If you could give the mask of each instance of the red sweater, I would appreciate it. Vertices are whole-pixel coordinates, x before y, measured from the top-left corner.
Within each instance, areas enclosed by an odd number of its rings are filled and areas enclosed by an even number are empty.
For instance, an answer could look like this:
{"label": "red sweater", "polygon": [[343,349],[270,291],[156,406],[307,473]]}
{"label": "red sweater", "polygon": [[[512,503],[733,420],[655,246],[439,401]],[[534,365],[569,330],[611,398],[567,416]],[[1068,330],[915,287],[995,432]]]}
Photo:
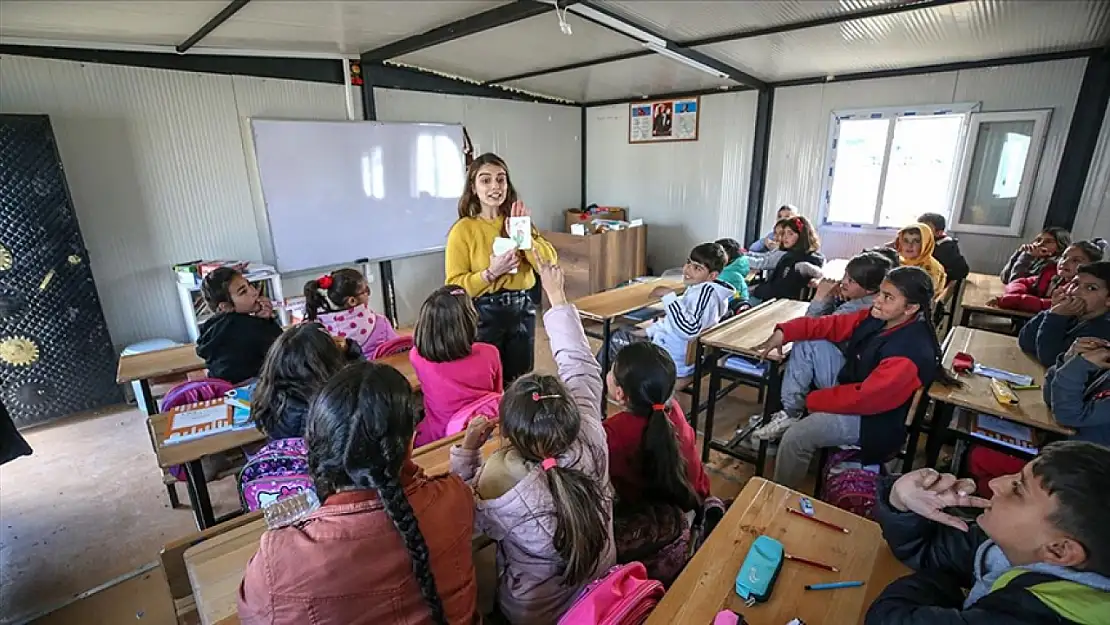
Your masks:
{"label": "red sweater", "polygon": [[[843,384],[810,392],[805,401],[808,411],[852,415],[875,415],[889,412],[901,406],[908,401],[922,384],[918,368],[914,361],[905,356],[889,356],[881,359],[860,383]],[[871,312],[867,309],[853,314],[831,315],[819,317],[802,317],[776,326],[784,335],[784,342],[811,340],[827,340],[835,343],[848,342],[859,325],[869,319]],[[904,325],[881,331],[877,337],[886,336],[905,326],[915,322],[911,320]],[[853,358],[859,355],[853,346],[846,357]]]}
{"label": "red sweater", "polygon": [[[648,420],[629,412],[621,412],[606,419],[603,424],[607,437],[610,458],[609,471],[611,480],[618,497],[622,503],[636,503],[641,501],[646,480],[641,471],[641,454],[643,434]],[[696,448],[696,433],[688,423],[680,406],[675,402],[671,402],[668,409],[668,415],[678,438],[679,452],[686,462],[689,483],[697,495],[703,499],[710,495],[710,483]]]}
{"label": "red sweater", "polygon": [[1042,271],[1039,275],[1017,279],[1005,285],[1004,295],[998,298],[998,307],[1003,309],[1020,310],[1034,313],[1049,309],[1052,303],[1050,297],[1058,271],[1057,265],[1050,263]]}

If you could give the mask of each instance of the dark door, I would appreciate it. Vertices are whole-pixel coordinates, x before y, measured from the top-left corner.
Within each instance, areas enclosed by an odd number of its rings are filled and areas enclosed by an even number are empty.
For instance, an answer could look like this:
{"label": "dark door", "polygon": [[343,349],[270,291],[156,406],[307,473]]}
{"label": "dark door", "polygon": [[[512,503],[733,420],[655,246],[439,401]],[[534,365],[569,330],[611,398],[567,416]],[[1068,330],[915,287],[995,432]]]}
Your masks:
{"label": "dark door", "polygon": [[48,116],[35,115],[0,115],[0,399],[19,428],[82,411],[122,402],[122,393],[114,381],[117,358],[107,329]]}

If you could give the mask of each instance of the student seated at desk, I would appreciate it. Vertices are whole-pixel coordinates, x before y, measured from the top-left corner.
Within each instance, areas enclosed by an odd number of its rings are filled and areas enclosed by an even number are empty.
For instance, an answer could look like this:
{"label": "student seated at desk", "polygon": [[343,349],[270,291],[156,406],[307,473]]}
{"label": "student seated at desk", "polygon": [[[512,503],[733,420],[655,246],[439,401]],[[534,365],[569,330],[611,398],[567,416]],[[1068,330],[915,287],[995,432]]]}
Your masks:
{"label": "student seated at desk", "polygon": [[930,227],[933,231],[935,247],[932,255],[943,267],[946,273],[947,283],[966,279],[970,272],[969,265],[959,249],[958,239],[949,235],[946,231],[946,218],[938,213],[924,213],[918,217],[917,221]]}
{"label": "student seated at desk", "polygon": [[[865,625],[1104,625],[1110,617],[1110,508],[1106,503],[1105,489],[1110,480],[1110,449],[1088,442],[1060,442],[1046,446],[1039,456],[1014,473],[993,480],[994,495],[989,501],[971,495],[975,484],[928,468],[879,482],[875,515],[895,556],[917,572],[891,583],[868,609]],[[944,510],[956,506],[985,509],[970,527]]]}
{"label": "student seated at desk", "polygon": [[1003,283],[1008,283],[1016,279],[1039,275],[1043,271],[1048,270],[1056,264],[1058,257],[1072,242],[1071,235],[1068,230],[1058,227],[1049,227],[1040,232],[1032,242],[1022,245],[1014,252],[999,275]]}
{"label": "student seated at desk", "polygon": [[818,317],[830,314],[848,314],[871,308],[873,302],[882,282],[889,271],[895,267],[887,256],[873,252],[863,252],[850,259],[845,267],[844,276],[839,280],[822,279],[818,284],[813,300],[807,309],[806,317]]}
{"label": "student seated at desk", "polygon": [[649,341],[663,348],[671,357],[675,364],[678,377],[689,377],[694,369],[694,365],[686,363],[687,347],[704,331],[716,324],[728,314],[730,300],[736,295],[733,287],[719,280],[719,275],[726,263],[725,249],[715,243],[703,243],[693,248],[683,268],[683,280],[687,288],[681,297],[667,287],[658,287],[652,291],[652,297],[661,298],[665,309],[663,318],[647,327],[646,332],[630,327],[619,328],[613,332],[609,342],[610,362],[615,362],[617,353],[628,344],[639,341]]}
{"label": "student seated at desk", "polygon": [[[315,323],[304,323],[285,331],[272,346],[264,362],[251,398],[251,419],[259,430],[272,440],[303,437],[309,404],[318,391],[337,373],[347,365],[351,356],[341,350],[322,325]],[[360,352],[356,349],[355,360]]]}
{"label": "student seated at desk", "polygon": [[[1110,341],[1091,337],[1076,339],[1066,354],[1052,367],[1048,369],[1043,390],[1045,403],[1053,413],[1057,423],[1077,430],[1071,440],[1083,440],[1110,446]],[[989,483],[996,477],[1018,471],[1025,460],[991,448],[973,445],[968,454],[968,471],[975,480],[980,494],[990,496]]]}
{"label": "student seated at desk", "polygon": [[[774,227],[771,231],[753,243],[749,248],[749,252],[760,253],[764,253],[772,251],[778,248],[778,233]],[[792,205],[786,204],[777,209],[775,220],[776,225],[781,220],[795,217],[798,213],[797,209]]]}
{"label": "student seated at desk", "polygon": [[896,249],[899,254],[901,266],[911,266],[921,268],[932,278],[934,293],[938,293],[943,290],[947,283],[947,276],[944,266],[934,257],[935,243],[931,227],[922,223],[915,223],[901,229],[896,240]]}
{"label": "student seated at desk", "polygon": [[334,336],[344,338],[357,344],[366,359],[372,359],[378,346],[399,337],[388,318],[369,308],[370,289],[365,276],[355,269],[344,268],[305,283],[304,290],[306,318],[310,321],[318,321]]}
{"label": "student seated at desk", "polygon": [[[669,584],[685,565],[688,546],[689,513],[698,511],[710,494],[710,482],[696,448],[696,433],[673,396],[676,379],[674,363],[666,352],[656,345],[641,342],[630,344],[618,353],[608,379],[613,398],[624,409],[604,421],[610,459],[609,473],[616,495],[614,528],[618,562],[639,560],[646,565],[650,577]],[[645,548],[657,552],[644,553]]]}
{"label": "student seated at desk", "polygon": [[1052,308],[1052,295],[1059,289],[1066,288],[1076,276],[1080,265],[1099,261],[1103,259],[1103,249],[1092,241],[1078,241],[1068,247],[1051,270],[1047,268],[1038,275],[1017,279],[1005,285],[1004,295],[986,302],[1001,309],[1020,310],[1035,313]]}
{"label": "student seated at desk", "polygon": [[726,252],[727,261],[725,266],[719,275],[719,280],[728,284],[736,290],[738,299],[747,301],[749,297],[749,289],[747,281],[747,277],[751,270],[749,261],[738,241],[730,238],[724,238],[715,242]]}
{"label": "student seated at desk", "polygon": [[887,461],[905,441],[905,418],[916,391],[934,382],[953,383],[952,377],[941,366],[941,353],[931,321],[933,293],[931,277],[916,267],[900,267],[889,272],[871,309],[851,314],[800,318],[779,325],[770,338],[756,348],[765,355],[789,342],[817,341],[844,342],[842,350],[826,349],[821,352],[831,360],[819,368],[795,352],[787,360],[785,378],[790,378],[792,367],[814,367],[813,383],[818,389],[805,396],[805,407],[811,413],[788,427],[779,443],[773,481],[795,489],[804,479],[814,454],[819,448],[858,444],[864,464]]}
{"label": "student seated at desk", "polygon": [[397,370],[384,364],[361,362],[342,370],[322,389],[310,408],[306,434],[309,470],[324,505],[295,524],[263,533],[257,554],[249,561],[239,592],[238,613],[243,625],[321,623],[416,623],[466,625],[478,622],[477,589],[471,542],[474,526],[473,494],[468,486],[455,475],[429,477],[410,459],[418,402],[407,380]]}
{"label": "student seated at desk", "polygon": [[460,413],[478,411],[488,416],[495,416],[503,389],[502,366],[497,348],[489,344],[477,342],[478,314],[464,288],[452,285],[438,288],[422,304],[414,334],[414,348],[409,351],[409,358],[420,382],[424,398],[424,418],[418,426],[414,446],[419,447],[445,437],[450,423],[456,417],[468,421],[470,415]]}
{"label": "student seated at desk", "polygon": [[209,376],[238,385],[258,375],[268,350],[281,334],[283,330],[274,318],[272,302],[256,288],[237,270],[229,267],[221,267],[208,274],[202,282],[202,295],[208,308],[215,314],[203,323],[197,343],[196,354],[205,361]]}
{"label": "student seated at desk", "polygon": [[531,373],[518,378],[505,392],[500,407],[500,433],[507,444],[482,464],[480,449],[495,427],[482,416],[471,420],[462,444],[450,450],[451,470],[475,487],[470,505],[477,507],[475,529],[497,542],[499,573],[498,605],[501,616],[510,623],[546,625],[555,623],[583,586],[600,577],[615,563],[609,461],[600,409],[602,385],[600,368],[592,355],[576,309],[566,301],[562,270],[542,263],[537,269],[551,305],[544,318],[559,376]]}
{"label": "student seated at desk", "polygon": [[824,256],[819,252],[820,240],[817,232],[803,215],[780,220],[775,227],[780,244],[777,250],[763,254],[748,254],[752,270],[771,270],[771,275],[753,288],[749,301],[754,305],[776,298],[798,299],[811,280],[821,278],[820,267],[824,266]]}
{"label": "student seated at desk", "polygon": [[1066,288],[1057,290],[1052,296],[1053,304],[1049,309],[1037,314],[1024,325],[1019,334],[1019,345],[1024,352],[1034,357],[1045,367],[1051,367],[1076,339],[1082,337],[1093,337],[1110,340],[1110,261],[1102,261],[1079,266],[1076,277]]}

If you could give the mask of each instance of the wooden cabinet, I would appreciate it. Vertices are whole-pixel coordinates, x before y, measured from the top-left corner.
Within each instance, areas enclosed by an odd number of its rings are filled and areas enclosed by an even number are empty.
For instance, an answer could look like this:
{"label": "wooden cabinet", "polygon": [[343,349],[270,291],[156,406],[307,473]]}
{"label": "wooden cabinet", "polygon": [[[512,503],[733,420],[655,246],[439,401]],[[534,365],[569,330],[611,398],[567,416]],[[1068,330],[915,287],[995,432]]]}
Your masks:
{"label": "wooden cabinet", "polygon": [[558,250],[560,264],[564,270],[566,291],[569,300],[612,288],[628,280],[645,275],[647,271],[646,258],[647,225],[631,228],[581,236],[555,232],[544,232],[543,236]]}

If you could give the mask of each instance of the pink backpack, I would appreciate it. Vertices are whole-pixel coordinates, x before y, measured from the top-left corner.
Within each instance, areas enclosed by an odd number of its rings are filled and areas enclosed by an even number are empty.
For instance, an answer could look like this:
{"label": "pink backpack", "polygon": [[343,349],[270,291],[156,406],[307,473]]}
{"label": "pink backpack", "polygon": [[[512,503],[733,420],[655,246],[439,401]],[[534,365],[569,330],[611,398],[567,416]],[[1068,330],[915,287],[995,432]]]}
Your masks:
{"label": "pink backpack", "polygon": [[476,399],[459,409],[449,420],[446,426],[445,436],[450,436],[465,430],[470,420],[479,415],[490,417],[494,422],[499,416],[499,404],[502,397],[502,392],[491,391],[480,396]]}
{"label": "pink backpack", "polygon": [[853,448],[838,450],[832,453],[827,461],[823,477],[824,483],[821,499],[844,510],[865,518],[871,518],[876,501],[876,490],[882,471],[862,464],[860,460],[860,450]]}
{"label": "pink backpack", "polygon": [[383,342],[376,347],[370,360],[374,360],[388,356],[407,351],[413,348],[413,338],[410,334],[405,336],[398,336]]}
{"label": "pink backpack", "polygon": [[664,595],[664,588],[661,582],[649,579],[644,565],[638,561],[614,566],[602,577],[586,586],[559,620],[557,625],[639,625],[644,622]]}

